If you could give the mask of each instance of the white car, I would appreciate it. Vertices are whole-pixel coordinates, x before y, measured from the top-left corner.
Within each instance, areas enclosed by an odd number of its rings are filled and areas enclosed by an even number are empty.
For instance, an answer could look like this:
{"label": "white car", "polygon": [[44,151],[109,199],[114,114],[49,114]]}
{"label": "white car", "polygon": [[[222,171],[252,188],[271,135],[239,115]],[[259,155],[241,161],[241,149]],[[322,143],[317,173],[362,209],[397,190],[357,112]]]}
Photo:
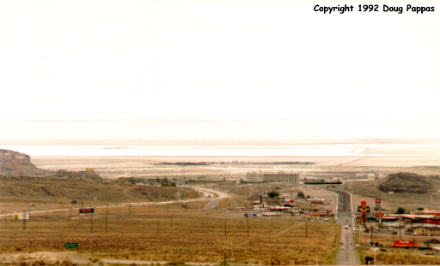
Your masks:
{"label": "white car", "polygon": [[344,229],[349,229],[349,227],[350,226],[346,225],[345,224]]}

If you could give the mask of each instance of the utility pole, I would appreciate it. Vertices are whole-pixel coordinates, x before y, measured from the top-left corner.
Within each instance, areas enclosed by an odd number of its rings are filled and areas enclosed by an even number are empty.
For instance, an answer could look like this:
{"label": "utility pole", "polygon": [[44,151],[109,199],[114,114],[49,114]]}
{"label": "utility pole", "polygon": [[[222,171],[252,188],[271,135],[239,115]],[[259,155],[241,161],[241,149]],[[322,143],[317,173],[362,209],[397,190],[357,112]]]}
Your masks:
{"label": "utility pole", "polygon": [[224,225],[224,236],[228,235],[227,234],[227,221],[225,218]]}
{"label": "utility pole", "polygon": [[[32,203],[29,203],[28,205],[28,209],[26,217],[30,216],[31,209],[32,205]],[[29,223],[30,219],[29,220],[28,218],[27,223]]]}
{"label": "utility pole", "polygon": [[157,234],[159,234],[159,219],[157,219]]}
{"label": "utility pole", "polygon": [[26,229],[26,214],[23,210],[23,231],[27,230]]}
{"label": "utility pole", "polygon": [[307,240],[308,234],[308,226],[307,219],[306,217],[305,224],[305,237]]}
{"label": "utility pole", "polygon": [[234,243],[235,242],[231,241],[231,258],[235,257],[234,256]]}
{"label": "utility pole", "polygon": [[225,266],[226,264],[226,249],[224,249],[224,256],[223,265]]}
{"label": "utility pole", "polygon": [[91,221],[90,228],[90,232],[93,233],[93,211],[91,214]]}
{"label": "utility pole", "polygon": [[108,231],[108,217],[109,211],[109,207],[107,204],[107,207],[105,217],[105,233],[109,232]]}
{"label": "utility pole", "polygon": [[89,240],[91,251],[91,256],[93,257],[94,252],[93,251],[93,240]]}

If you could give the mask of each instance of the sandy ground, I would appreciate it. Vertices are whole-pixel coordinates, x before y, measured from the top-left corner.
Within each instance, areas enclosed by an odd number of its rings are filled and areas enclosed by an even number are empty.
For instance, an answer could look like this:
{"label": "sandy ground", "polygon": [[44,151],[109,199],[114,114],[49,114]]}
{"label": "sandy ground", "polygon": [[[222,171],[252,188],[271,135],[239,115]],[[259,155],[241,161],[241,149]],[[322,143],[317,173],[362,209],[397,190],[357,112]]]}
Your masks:
{"label": "sandy ground", "polygon": [[[111,156],[99,157],[94,156],[90,157],[80,156],[64,157],[44,156],[32,158],[32,162],[37,166],[44,169],[53,170],[63,169],[75,171],[93,168],[104,177],[109,178],[127,177],[132,176],[150,178],[160,176],[184,176],[196,178],[222,178],[238,180],[245,177],[247,172],[275,172],[280,171],[300,173],[304,175],[312,175],[316,172],[323,172],[354,171],[358,172],[375,171],[395,172],[404,169],[425,174],[440,174],[440,153],[438,155],[419,155],[409,156],[405,155],[369,156],[335,156],[319,157],[315,156],[291,157],[167,157],[160,156],[156,157],[147,156],[143,157],[131,156],[116,157]],[[192,165],[188,166],[176,165],[164,165],[163,162],[209,162],[209,165]],[[261,164],[261,162],[312,162],[312,164]]]}
{"label": "sandy ground", "polygon": [[[204,178],[209,177],[219,177],[229,179],[239,179],[245,176],[247,172],[258,171],[266,172],[275,171],[299,172],[305,174],[316,172],[335,171],[354,171],[363,172],[372,170],[377,171],[384,169],[397,170],[403,168],[415,168],[419,171],[427,171],[440,173],[440,140],[430,139],[367,139],[349,140],[274,140],[270,141],[252,140],[195,140],[191,141],[179,140],[110,140],[102,141],[94,140],[58,141],[54,140],[36,141],[2,141],[2,147],[28,153],[32,158],[32,162],[38,167],[51,170],[65,169],[70,170],[83,170],[87,168],[93,168],[104,177],[111,178],[132,176],[141,177],[172,176],[183,176]],[[162,162],[206,162],[210,165],[194,165],[188,166],[164,164]],[[305,162],[314,164],[282,164],[278,162]],[[150,154],[168,154],[164,156],[154,156]],[[179,154],[179,156],[169,154]]]}

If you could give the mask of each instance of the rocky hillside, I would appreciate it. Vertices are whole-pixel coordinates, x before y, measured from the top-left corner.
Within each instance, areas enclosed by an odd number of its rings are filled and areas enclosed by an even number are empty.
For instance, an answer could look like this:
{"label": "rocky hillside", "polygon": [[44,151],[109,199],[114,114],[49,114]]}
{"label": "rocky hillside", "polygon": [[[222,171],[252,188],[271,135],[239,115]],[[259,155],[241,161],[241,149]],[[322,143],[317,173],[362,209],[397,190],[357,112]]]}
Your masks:
{"label": "rocky hillside", "polygon": [[378,187],[381,191],[385,192],[406,193],[426,193],[433,189],[436,186],[432,183],[424,176],[413,173],[398,172],[398,173],[388,175],[382,183]]}
{"label": "rocky hillside", "polygon": [[106,182],[80,179],[75,176],[72,178],[56,178],[52,177],[28,177],[24,178],[18,177],[5,177],[1,179],[0,192],[0,202],[27,202],[38,203],[49,203],[53,204],[58,203],[67,204],[71,204],[73,201],[79,203],[83,201],[86,205],[92,202],[102,204],[124,202],[147,201],[163,201],[181,199],[186,199],[199,197],[199,194],[191,188],[179,187],[162,187],[125,184],[115,181],[110,181]]}
{"label": "rocky hillside", "polygon": [[52,172],[42,169],[38,168],[31,163],[30,156],[22,153],[4,149],[0,149],[0,175],[9,177],[28,176],[42,176],[50,174]]}
{"label": "rocky hillside", "polygon": [[74,172],[63,170],[59,170],[55,173],[54,177],[69,179],[87,180],[92,181],[100,181],[104,180],[102,178],[99,174],[94,171],[80,171]]}

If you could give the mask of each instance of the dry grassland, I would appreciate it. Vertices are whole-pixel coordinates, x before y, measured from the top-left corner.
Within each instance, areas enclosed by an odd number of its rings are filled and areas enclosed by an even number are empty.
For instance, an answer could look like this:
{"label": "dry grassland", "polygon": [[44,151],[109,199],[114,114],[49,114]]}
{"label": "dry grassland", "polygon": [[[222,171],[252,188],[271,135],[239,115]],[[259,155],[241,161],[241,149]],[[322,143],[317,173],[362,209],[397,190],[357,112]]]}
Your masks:
{"label": "dry grassland", "polygon": [[[305,238],[305,225],[302,220],[292,217],[262,218],[227,217],[221,210],[202,210],[203,204],[199,202],[182,205],[175,205],[156,207],[140,207],[100,209],[93,214],[93,233],[91,233],[91,214],[81,216],[67,212],[33,216],[24,231],[22,221],[15,220],[1,221],[0,234],[0,253],[43,251],[63,251],[65,242],[78,242],[78,254],[92,254],[96,257],[103,258],[135,259],[159,261],[202,262],[221,263],[225,257],[228,262],[274,264],[301,264],[332,263],[336,254],[338,226],[334,223],[312,222],[308,224],[308,239]],[[298,226],[278,236],[275,235],[292,226]],[[247,224],[249,224],[249,234]]]}
{"label": "dry grassland", "polygon": [[[9,212],[27,210],[30,206],[33,210],[44,209],[61,208],[78,207],[82,204],[86,206],[100,205],[134,202],[161,201],[196,198],[200,196],[192,188],[175,187],[139,186],[127,183],[122,183],[114,181],[110,182],[90,181],[44,177],[32,178],[33,177],[17,178],[8,178],[2,177],[0,180],[0,214]],[[76,205],[71,204],[72,200],[77,201]]]}

